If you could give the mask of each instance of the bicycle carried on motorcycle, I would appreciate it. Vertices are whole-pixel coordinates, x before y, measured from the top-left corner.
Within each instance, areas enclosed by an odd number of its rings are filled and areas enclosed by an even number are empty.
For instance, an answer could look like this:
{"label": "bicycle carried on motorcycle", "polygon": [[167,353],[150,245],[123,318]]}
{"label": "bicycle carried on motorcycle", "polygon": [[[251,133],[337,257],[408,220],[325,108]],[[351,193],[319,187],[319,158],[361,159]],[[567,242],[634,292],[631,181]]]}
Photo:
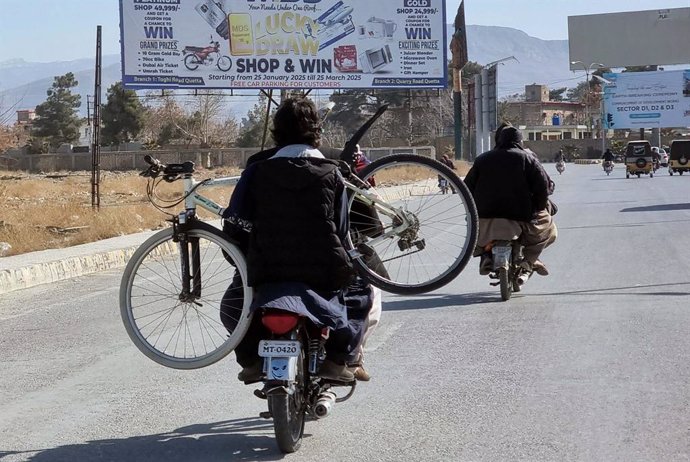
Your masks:
{"label": "bicycle carried on motorcycle", "polygon": [[[121,316],[130,338],[140,351],[157,363],[174,369],[197,369],[213,364],[231,352],[242,339],[251,321],[252,288],[247,284],[247,269],[243,253],[221,230],[197,218],[196,208],[201,207],[220,217],[225,209],[200,193],[201,188],[236,184],[239,176],[196,181],[194,163],[164,164],[146,155],[149,167],[141,174],[149,179],[147,190],[149,199],[157,206],[156,186],[162,181],[182,183],[182,196],[166,208],[184,204],[184,209],[170,216],[172,226],[151,236],[134,252],[123,273],[119,295]],[[478,224],[477,212],[470,191],[454,172],[436,160],[411,154],[394,154],[375,160],[355,175],[346,162],[342,169],[348,194],[348,210],[351,225],[346,242],[354,265],[361,277],[383,290],[400,294],[414,294],[434,290],[452,281],[467,265],[476,243]],[[323,333],[304,328],[298,319],[283,332],[274,331],[274,337],[262,342],[266,388],[254,392],[268,399],[267,417],[272,416],[278,444],[283,452],[294,452],[301,443],[306,416],[325,417],[335,402],[349,399],[356,384],[328,383],[314,374],[323,358]],[[371,214],[361,214],[363,203],[378,216],[377,232],[367,234],[366,227],[372,224]],[[437,189],[440,175],[455,189],[456,194],[443,194]],[[339,398],[333,391],[334,386],[350,386],[350,392]],[[281,364],[289,375],[270,372],[269,364]],[[377,256],[378,268],[368,264],[373,253]],[[232,293],[234,299],[227,296],[231,280],[236,289]],[[261,320],[266,324],[267,313]]]}

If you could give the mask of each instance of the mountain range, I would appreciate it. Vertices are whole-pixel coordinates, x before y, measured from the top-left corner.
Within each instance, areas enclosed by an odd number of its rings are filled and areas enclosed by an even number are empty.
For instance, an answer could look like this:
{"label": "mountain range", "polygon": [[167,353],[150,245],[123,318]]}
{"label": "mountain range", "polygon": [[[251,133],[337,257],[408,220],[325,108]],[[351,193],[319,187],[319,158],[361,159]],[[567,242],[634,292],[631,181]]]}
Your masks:
{"label": "mountain range", "polygon": [[[584,77],[581,73],[575,74],[569,70],[568,40],[544,40],[530,36],[520,30],[506,27],[469,25],[466,30],[469,60],[484,64],[510,57],[515,57],[498,65],[498,90],[499,98],[524,92],[524,86],[532,83],[547,84],[550,88],[575,87]],[[94,94],[94,58],[84,58],[79,60],[42,63],[33,63],[18,59],[0,62],[0,109],[32,109],[46,99],[46,91],[51,87],[54,77],[72,71],[80,85],[72,91],[82,96],[81,114],[85,116],[87,112],[87,95]],[[105,100],[105,90],[121,79],[120,55],[103,55],[102,60],[102,74],[103,100]],[[242,117],[253,104],[243,97],[241,102],[234,104],[234,114]],[[448,44],[454,27],[448,24],[447,29]]]}

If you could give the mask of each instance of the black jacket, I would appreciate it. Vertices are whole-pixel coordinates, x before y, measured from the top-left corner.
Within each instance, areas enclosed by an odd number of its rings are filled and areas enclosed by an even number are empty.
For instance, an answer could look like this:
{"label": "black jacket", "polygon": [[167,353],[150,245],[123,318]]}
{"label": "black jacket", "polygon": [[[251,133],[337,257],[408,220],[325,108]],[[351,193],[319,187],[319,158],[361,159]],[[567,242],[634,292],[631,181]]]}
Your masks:
{"label": "black jacket", "polygon": [[346,220],[342,207],[344,186],[336,162],[325,159],[311,158],[276,158],[252,163],[243,174],[242,184],[238,184],[225,217],[234,216],[251,224],[251,230],[247,247],[248,281],[250,285],[255,286],[267,283],[294,282],[303,283],[317,290],[328,291],[342,289],[350,282],[354,274],[352,265],[342,242],[342,220]]}
{"label": "black jacket", "polygon": [[536,213],[547,208],[548,196],[552,189],[549,178],[536,157],[517,147],[513,147],[509,149],[495,149],[479,155],[464,180],[473,195],[480,218],[503,218],[521,221],[530,221]]}

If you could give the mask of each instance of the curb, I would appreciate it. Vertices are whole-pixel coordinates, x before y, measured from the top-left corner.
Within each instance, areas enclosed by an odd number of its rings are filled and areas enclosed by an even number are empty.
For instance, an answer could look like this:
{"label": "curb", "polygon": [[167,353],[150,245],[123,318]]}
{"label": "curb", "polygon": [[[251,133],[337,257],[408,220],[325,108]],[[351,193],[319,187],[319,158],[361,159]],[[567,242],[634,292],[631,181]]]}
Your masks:
{"label": "curb", "polygon": [[85,256],[69,258],[47,262],[39,263],[15,269],[4,270],[0,271],[0,294],[43,284],[55,282],[101,271],[124,267],[138,246],[132,246],[125,249],[116,250]]}
{"label": "curb", "polygon": [[592,164],[597,164],[601,163],[601,160],[599,159],[577,159],[572,163],[577,164],[585,165]]}
{"label": "curb", "polygon": [[39,285],[46,284],[107,270],[124,268],[130,258],[136,250],[146,239],[161,230],[152,230],[129,235],[120,236],[90,243],[82,244],[61,249],[52,249],[0,258],[0,294],[6,293]]}

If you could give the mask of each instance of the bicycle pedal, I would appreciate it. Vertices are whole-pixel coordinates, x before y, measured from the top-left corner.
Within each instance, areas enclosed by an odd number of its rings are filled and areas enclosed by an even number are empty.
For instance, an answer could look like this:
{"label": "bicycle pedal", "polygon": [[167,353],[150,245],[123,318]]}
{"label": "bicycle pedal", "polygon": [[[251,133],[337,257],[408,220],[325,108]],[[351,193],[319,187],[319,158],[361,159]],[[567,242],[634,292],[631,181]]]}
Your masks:
{"label": "bicycle pedal", "polygon": [[264,412],[260,412],[259,417],[265,419],[271,419],[272,417],[272,416],[271,412],[267,411],[262,411]]}

